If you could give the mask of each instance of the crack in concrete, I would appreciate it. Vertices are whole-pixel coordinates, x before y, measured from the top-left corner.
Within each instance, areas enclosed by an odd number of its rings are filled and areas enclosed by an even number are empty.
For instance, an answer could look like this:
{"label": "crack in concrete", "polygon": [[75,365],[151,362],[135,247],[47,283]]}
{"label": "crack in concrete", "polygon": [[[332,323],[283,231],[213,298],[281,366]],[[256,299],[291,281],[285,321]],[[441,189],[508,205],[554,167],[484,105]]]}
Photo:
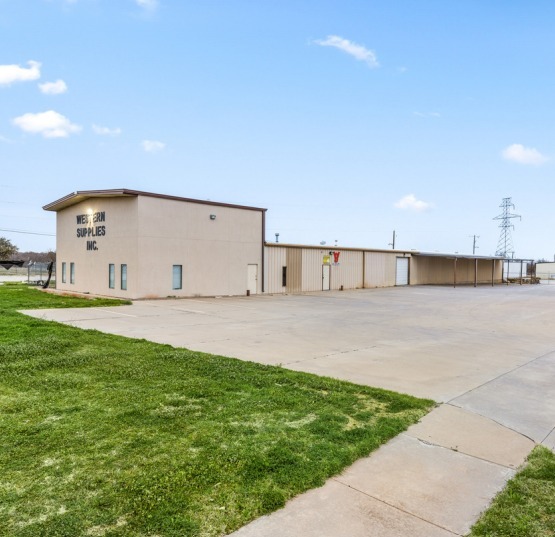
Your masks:
{"label": "crack in concrete", "polygon": [[[488,463],[501,468],[507,469],[513,471],[517,471],[514,467],[503,464],[475,455],[466,452],[459,449],[445,446],[420,438],[417,436],[412,436],[410,433],[406,432],[399,435],[411,438],[416,440],[428,446],[447,450],[468,457]],[[518,434],[522,434],[516,431]]]}
{"label": "crack in concrete", "polygon": [[286,365],[291,364],[307,362],[324,358],[341,355],[342,354],[348,354],[371,349],[379,347],[376,345],[372,345],[372,346],[353,349],[343,351],[339,351],[321,355],[316,356],[306,359],[295,360],[290,362],[284,362]]}
{"label": "crack in concrete", "polygon": [[[521,436],[531,441],[536,445],[538,443],[534,439],[523,433],[496,420],[491,417],[460,406],[458,406],[450,402],[446,402],[445,404],[464,411],[481,417],[487,419],[496,424]],[[469,393],[474,390],[470,390],[465,393]],[[453,401],[457,398],[455,398],[450,401]],[[460,395],[456,397],[461,397]]]}
{"label": "crack in concrete", "polygon": [[549,436],[555,432],[555,425],[550,431],[542,440],[540,443],[541,444],[542,444],[546,441]]}
{"label": "crack in concrete", "polygon": [[534,362],[552,354],[555,353],[555,350],[552,350],[540,356],[538,356],[524,363],[519,365],[508,371],[506,371],[499,375],[485,382],[466,391],[447,401],[446,400],[446,404],[450,404],[457,399],[473,392],[495,381],[519,370],[533,363]]}
{"label": "crack in concrete", "polygon": [[453,535],[460,537],[464,536],[445,527],[426,519],[416,514],[406,510],[400,507],[390,503],[380,498],[379,498],[341,481],[337,478],[331,478],[332,480],[341,485],[351,489],[369,498],[371,498],[392,508],[398,511],[415,518],[440,529],[448,532]]}

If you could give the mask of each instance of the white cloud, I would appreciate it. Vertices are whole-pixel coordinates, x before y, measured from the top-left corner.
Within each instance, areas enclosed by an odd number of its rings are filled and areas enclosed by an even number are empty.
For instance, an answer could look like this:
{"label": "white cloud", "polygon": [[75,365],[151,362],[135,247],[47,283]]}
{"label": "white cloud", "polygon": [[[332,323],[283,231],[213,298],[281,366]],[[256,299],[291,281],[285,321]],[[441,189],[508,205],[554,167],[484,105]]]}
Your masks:
{"label": "white cloud", "polygon": [[522,164],[541,165],[549,159],[534,148],[527,148],[520,144],[513,144],[502,150],[502,155],[504,159]]}
{"label": "white cloud", "polygon": [[430,117],[437,118],[441,117],[441,114],[438,112],[427,112],[425,113],[417,111],[414,111],[413,114],[414,115],[418,117],[423,117],[421,118]]}
{"label": "white cloud", "polygon": [[396,202],[394,205],[397,208],[405,210],[412,210],[418,212],[422,212],[427,210],[433,207],[433,204],[417,199],[414,194],[408,194]]}
{"label": "white cloud", "polygon": [[154,152],[158,152],[164,149],[166,144],[160,141],[144,140],[141,144],[144,151],[154,153]]}
{"label": "white cloud", "polygon": [[122,131],[120,128],[112,128],[104,127],[93,124],[92,127],[93,130],[96,134],[106,136],[110,136],[114,137],[120,135]]}
{"label": "white cloud", "polygon": [[46,82],[38,85],[41,92],[45,94],[52,95],[62,94],[68,91],[68,87],[64,80],[59,79],[54,82]]}
{"label": "white cloud", "polygon": [[374,68],[380,67],[375,52],[363,46],[338,36],[330,35],[324,40],[316,40],[315,43],[321,46],[328,46],[336,48],[352,56],[358,60],[366,63],[369,67]]}
{"label": "white cloud", "polygon": [[153,11],[157,9],[159,4],[159,0],[135,0],[135,3],[140,7],[144,9],[149,11]]}
{"label": "white cloud", "polygon": [[15,64],[7,65],[0,65],[0,85],[9,85],[14,82],[35,80],[40,78],[40,71],[41,63],[34,61],[28,61],[29,68],[25,68]]}
{"label": "white cloud", "polygon": [[62,115],[52,110],[35,114],[28,113],[13,119],[12,123],[26,132],[37,134],[41,134],[46,138],[63,138],[67,137],[71,134],[81,131],[81,127],[71,123],[69,119]]}

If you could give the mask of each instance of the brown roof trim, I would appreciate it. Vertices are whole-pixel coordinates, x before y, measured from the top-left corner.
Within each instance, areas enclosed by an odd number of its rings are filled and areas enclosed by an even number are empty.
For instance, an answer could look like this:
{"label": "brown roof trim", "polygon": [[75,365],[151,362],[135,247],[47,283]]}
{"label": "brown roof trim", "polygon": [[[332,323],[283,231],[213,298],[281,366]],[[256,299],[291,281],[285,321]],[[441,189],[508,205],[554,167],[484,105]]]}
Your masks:
{"label": "brown roof trim", "polygon": [[292,244],[284,243],[266,242],[264,246],[271,247],[283,247],[290,248],[315,249],[328,251],[339,250],[344,251],[367,252],[378,252],[398,254],[407,254],[416,255],[418,252],[414,250],[403,250],[381,249],[357,247],[345,247],[337,245],[314,245]]}
{"label": "brown roof trim", "polygon": [[109,189],[105,190],[99,190],[77,191],[69,194],[55,201],[43,206],[43,210],[54,211],[58,211],[66,208],[91,198],[108,197],[132,197],[143,196],[178,201],[207,205],[265,212],[268,209],[255,207],[202,200],[147,192],[127,189]]}
{"label": "brown roof trim", "polygon": [[367,252],[386,253],[402,255],[407,255],[423,257],[435,257],[447,259],[460,259],[497,260],[503,260],[503,257],[493,256],[478,256],[443,253],[432,253],[422,252],[415,250],[401,250],[368,248],[344,247],[337,245],[313,245],[291,244],[284,243],[266,242],[264,246],[271,247],[279,247],[305,249],[315,249],[329,251],[337,250],[344,251]]}
{"label": "brown roof trim", "polygon": [[416,253],[416,251],[414,255],[422,257],[438,257],[452,259],[464,259],[501,260],[505,260],[505,258],[501,256],[485,256],[465,254],[441,253],[420,252]]}

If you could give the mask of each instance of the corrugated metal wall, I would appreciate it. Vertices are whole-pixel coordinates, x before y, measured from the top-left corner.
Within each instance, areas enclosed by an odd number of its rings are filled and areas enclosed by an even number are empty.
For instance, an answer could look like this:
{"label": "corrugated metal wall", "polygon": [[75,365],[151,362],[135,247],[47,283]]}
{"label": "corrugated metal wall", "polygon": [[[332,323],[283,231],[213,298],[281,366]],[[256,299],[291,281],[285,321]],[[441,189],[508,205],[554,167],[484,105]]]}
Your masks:
{"label": "corrugated metal wall", "polygon": [[545,262],[543,263],[536,263],[536,276],[542,279],[551,280],[555,279],[555,262]]}
{"label": "corrugated metal wall", "polygon": [[[398,257],[403,257],[403,252],[348,250],[335,249],[339,254],[338,264],[334,263],[334,258],[329,249],[284,245],[286,246],[266,246],[266,291],[270,293],[296,293],[322,291],[322,269],[324,258],[329,256],[330,266],[330,286],[331,290],[364,288],[391,287],[396,285],[396,262]],[[436,256],[416,255],[405,252],[404,257],[409,257],[409,285],[450,285],[454,283],[454,258]],[[478,259],[477,283],[492,283],[492,263],[495,263],[494,280],[498,284],[501,280],[502,260]],[[457,284],[473,284],[475,275],[475,259],[457,258]],[[282,272],[284,265],[287,269],[286,287],[282,287]]]}
{"label": "corrugated metal wall", "polygon": [[[280,247],[272,246],[265,248],[266,280],[266,292],[275,294],[278,293],[299,293],[303,291],[302,286],[302,249],[294,247]],[[283,286],[283,267],[286,267],[286,286]]]}
{"label": "corrugated metal wall", "polygon": [[322,291],[322,267],[324,263],[324,257],[330,257],[330,288],[333,290],[340,290],[342,285],[344,289],[354,289],[363,287],[363,252],[346,250],[335,249],[334,251],[339,253],[338,262],[335,264],[333,253],[330,255],[330,250],[318,249],[303,249],[302,270],[302,287],[303,291]]}
{"label": "corrugated metal wall", "polygon": [[343,289],[357,289],[363,287],[363,251],[343,251],[337,249],[334,251],[339,252],[338,264],[333,263],[334,259],[333,254],[331,258],[332,263],[331,268],[331,290],[339,290],[343,285]]}
{"label": "corrugated metal wall", "polygon": [[322,268],[324,256],[329,255],[329,250],[317,249],[302,249],[302,290],[306,292],[317,291],[322,291]]}
{"label": "corrugated metal wall", "polygon": [[369,288],[395,286],[396,258],[399,254],[380,252],[364,252],[365,262],[365,266],[364,287]]}
{"label": "corrugated metal wall", "polygon": [[282,293],[286,291],[285,287],[282,286],[282,267],[287,265],[286,261],[287,249],[282,247],[272,247],[270,248],[265,248],[265,266],[266,274],[265,278],[266,284],[266,292],[271,293]]}
{"label": "corrugated metal wall", "polygon": [[302,278],[303,250],[300,248],[287,248],[286,264],[287,268],[287,281],[286,292],[291,293],[299,293],[304,291]]}

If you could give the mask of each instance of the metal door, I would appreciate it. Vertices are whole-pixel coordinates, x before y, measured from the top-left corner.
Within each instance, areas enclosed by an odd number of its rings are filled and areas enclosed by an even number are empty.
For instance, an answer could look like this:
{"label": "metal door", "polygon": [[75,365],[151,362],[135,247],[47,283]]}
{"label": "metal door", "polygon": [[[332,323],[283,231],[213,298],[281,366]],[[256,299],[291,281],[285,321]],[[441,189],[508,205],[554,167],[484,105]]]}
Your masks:
{"label": "metal door", "polygon": [[252,295],[257,293],[258,268],[258,264],[248,264],[247,285],[247,291]]}
{"label": "metal door", "polygon": [[329,291],[330,289],[330,265],[323,265],[322,268],[322,290],[325,291]]}
{"label": "metal door", "polygon": [[395,286],[409,285],[409,258],[405,257],[397,257],[396,260],[396,279]]}

